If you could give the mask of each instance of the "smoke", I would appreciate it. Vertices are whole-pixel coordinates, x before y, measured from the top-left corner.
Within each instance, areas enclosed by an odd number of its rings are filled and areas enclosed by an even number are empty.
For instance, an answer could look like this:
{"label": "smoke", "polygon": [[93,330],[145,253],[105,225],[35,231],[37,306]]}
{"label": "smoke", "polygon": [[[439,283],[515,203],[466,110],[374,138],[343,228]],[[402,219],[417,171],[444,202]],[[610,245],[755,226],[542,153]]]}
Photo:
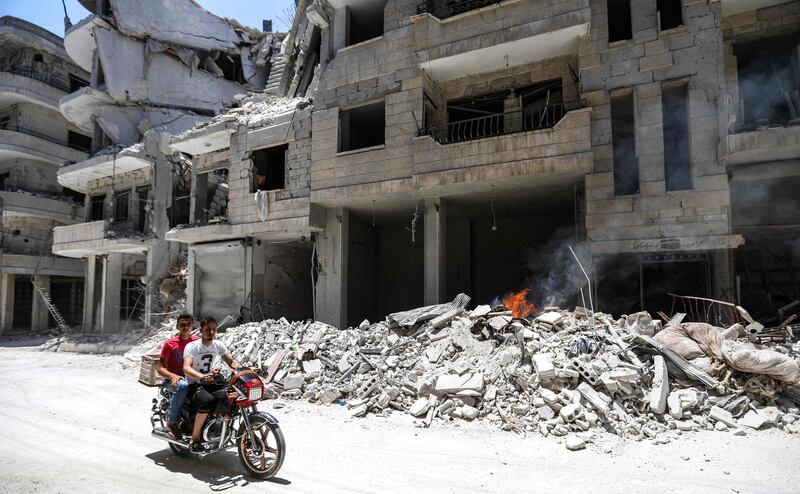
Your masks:
{"label": "smoke", "polygon": [[[784,37],[752,44],[736,46],[738,62],[738,85],[740,102],[739,115],[740,128],[748,129],[755,123],[787,124],[791,117],[785,91],[790,97],[798,88],[791,60],[790,52],[792,45]],[[800,101],[795,98],[795,106]]]}
{"label": "smoke", "polygon": [[[582,303],[580,299],[580,288],[586,284],[585,279],[569,249],[570,245],[576,245],[574,225],[562,227],[555,231],[544,245],[534,249],[529,249],[525,254],[525,262],[530,273],[526,279],[527,287],[532,288],[529,297],[538,307],[555,306],[565,307]],[[589,258],[582,259],[585,269],[589,270]],[[588,291],[584,287],[584,291],[588,306]]]}

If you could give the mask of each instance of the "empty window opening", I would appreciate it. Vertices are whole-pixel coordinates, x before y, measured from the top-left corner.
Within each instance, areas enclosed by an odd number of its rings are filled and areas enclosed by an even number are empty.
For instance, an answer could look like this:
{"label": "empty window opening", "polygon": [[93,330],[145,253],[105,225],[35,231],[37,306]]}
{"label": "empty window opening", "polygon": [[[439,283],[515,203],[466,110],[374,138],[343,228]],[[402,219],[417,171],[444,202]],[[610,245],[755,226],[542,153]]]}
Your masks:
{"label": "empty window opening", "polygon": [[124,192],[119,192],[114,194],[114,222],[123,222],[129,220],[129,206],[130,194],[129,190]]}
{"label": "empty window opening", "polygon": [[71,131],[68,131],[68,137],[67,144],[70,148],[86,152],[90,152],[92,143],[92,138],[79,133]]}
{"label": "empty window opening", "polygon": [[797,98],[797,92],[799,88],[797,71],[792,62],[792,52],[800,41],[800,32],[790,35],[767,38],[753,42],[734,45],[734,54],[737,58],[739,98],[739,130],[752,131],[754,127],[773,124],[784,125],[800,117],[800,102]]}
{"label": "empty window opening", "polygon": [[447,102],[448,123],[446,137],[449,142],[461,141],[480,138],[502,134],[505,129],[504,101],[510,93],[510,89],[481,96],[460,99]]}
{"label": "empty window opening", "polygon": [[203,225],[223,222],[227,219],[229,196],[228,169],[226,168],[198,174],[196,178],[195,201],[195,222]]}
{"label": "empty window opening", "polygon": [[137,230],[144,233],[149,225],[148,218],[148,212],[150,209],[148,205],[150,193],[150,186],[146,186],[137,188]]}
{"label": "empty window opening", "polygon": [[608,24],[608,37],[610,42],[632,39],[632,32],[631,13],[630,0],[607,0]]}
{"label": "empty window opening", "polygon": [[6,190],[6,189],[9,185],[10,176],[10,172],[5,172],[7,173],[0,173],[0,190]]}
{"label": "empty window opening", "polygon": [[682,0],[657,0],[657,6],[660,31],[666,30],[678,27],[683,24],[682,15]]}
{"label": "empty window opening", "polygon": [[520,95],[523,112],[523,130],[532,130],[551,127],[561,119],[565,113],[562,90],[562,80],[559,78],[534,84],[516,91]]}
{"label": "empty window opening", "polygon": [[89,82],[83,79],[72,74],[69,74],[69,81],[70,93],[74,92],[84,87],[89,86]]}
{"label": "empty window opening", "polygon": [[666,191],[692,189],[690,142],[688,123],[688,91],[686,83],[675,87],[662,87],[662,108],[665,174]]}
{"label": "empty window opening", "polygon": [[90,212],[89,221],[96,221],[103,220],[105,216],[104,212],[105,208],[105,195],[96,195],[91,197],[90,204]]}
{"label": "empty window opening", "polygon": [[252,155],[253,167],[253,181],[251,184],[251,192],[277,190],[285,189],[285,179],[286,155],[288,151],[288,145],[278,146],[254,151]]}
{"label": "empty window opening", "polygon": [[211,66],[210,72],[216,73],[226,79],[240,84],[244,84],[247,82],[244,76],[242,64],[240,56],[237,54],[220,53],[216,58],[206,58],[210,61],[217,67]]}
{"label": "empty window opening", "polygon": [[144,286],[138,279],[130,278],[123,278],[121,281],[120,306],[120,318],[126,321],[131,320],[135,320],[141,317],[144,312],[145,305]]}
{"label": "empty window opening", "polygon": [[382,145],[385,143],[385,114],[384,101],[377,103],[339,111],[339,144],[338,151],[342,152]]}
{"label": "empty window opening", "polygon": [[348,27],[347,45],[353,45],[371,39],[376,38],[383,35],[384,17],[384,10],[387,0],[383,0],[378,2],[364,2],[360,5],[347,7]]}
{"label": "empty window opening", "polygon": [[627,195],[639,193],[639,170],[635,147],[634,98],[632,91],[612,97],[611,102],[612,137],[614,181],[614,189],[615,195]]}

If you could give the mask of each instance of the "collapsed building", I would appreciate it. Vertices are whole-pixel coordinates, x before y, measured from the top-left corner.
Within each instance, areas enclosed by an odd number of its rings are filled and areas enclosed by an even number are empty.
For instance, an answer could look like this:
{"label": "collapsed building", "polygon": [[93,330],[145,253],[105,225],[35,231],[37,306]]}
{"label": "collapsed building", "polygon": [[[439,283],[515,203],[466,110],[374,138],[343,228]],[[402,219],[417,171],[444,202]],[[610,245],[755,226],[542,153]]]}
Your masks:
{"label": "collapsed building", "polygon": [[117,331],[140,318],[147,320],[163,310],[162,282],[170,276],[170,267],[180,263],[180,244],[166,241],[165,234],[172,227],[189,222],[190,206],[191,161],[169,147],[169,137],[181,133],[234,105],[238,96],[268,87],[273,52],[279,49],[281,37],[241,26],[237,22],[212,15],[191,0],[144,2],[105,0],[81,2],[93,15],[68,28],[64,40],[67,53],[80,66],[91,73],[91,84],[60,99],[60,110],[71,123],[93,135],[91,156],[59,170],[59,183],[86,194],[84,222],[54,229],[53,253],[84,260],[86,283],[84,302],[83,331]]}
{"label": "collapsed building", "polygon": [[83,263],[72,259],[54,257],[51,252],[53,226],[72,224],[81,221],[83,214],[83,196],[58,184],[56,174],[65,162],[85,160],[92,140],[89,134],[69,122],[60,114],[58,103],[63,96],[88,84],[88,73],[73,63],[65,52],[62,38],[20,19],[0,16],[0,332],[40,330],[57,325],[48,310],[47,303],[54,303],[63,309],[61,314],[68,325],[80,324],[84,282]]}
{"label": "collapsed building", "polygon": [[207,13],[190,0],[155,2],[152,9],[110,0],[85,3],[95,15],[70,28],[64,40],[69,56],[92,73],[90,86],[61,99],[60,109],[73,125],[94,133],[93,157],[59,171],[60,183],[86,193],[85,224],[56,228],[54,253],[86,259],[85,328],[114,328],[125,315],[116,313],[132,287],[145,283],[143,313],[155,312],[158,283],[181,252],[187,252],[187,307],[197,315],[256,320],[284,314],[289,319],[312,318],[342,328],[412,307],[441,303],[463,292],[480,304],[522,289],[537,306],[592,303],[608,313],[677,312],[686,295],[741,303],[760,320],[776,324],[798,309],[798,236],[797,161],[800,156],[798,31],[799,1],[505,0],[301,0],[289,34],[263,34]]}

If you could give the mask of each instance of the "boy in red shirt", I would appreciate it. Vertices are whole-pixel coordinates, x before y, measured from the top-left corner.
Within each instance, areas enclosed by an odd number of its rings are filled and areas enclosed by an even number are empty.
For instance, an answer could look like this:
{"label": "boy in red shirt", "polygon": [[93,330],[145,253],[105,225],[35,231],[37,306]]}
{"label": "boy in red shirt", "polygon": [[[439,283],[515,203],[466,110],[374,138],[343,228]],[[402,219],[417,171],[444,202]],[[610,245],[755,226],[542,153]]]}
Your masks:
{"label": "boy in red shirt", "polygon": [[179,334],[165,341],[162,347],[160,355],[160,366],[156,372],[165,379],[164,385],[172,394],[168,411],[168,418],[167,427],[174,439],[182,439],[182,434],[177,424],[182,406],[188,389],[188,384],[184,376],[183,366],[184,350],[187,344],[199,338],[191,334],[193,329],[193,319],[191,315],[184,313],[178,317],[176,324]]}

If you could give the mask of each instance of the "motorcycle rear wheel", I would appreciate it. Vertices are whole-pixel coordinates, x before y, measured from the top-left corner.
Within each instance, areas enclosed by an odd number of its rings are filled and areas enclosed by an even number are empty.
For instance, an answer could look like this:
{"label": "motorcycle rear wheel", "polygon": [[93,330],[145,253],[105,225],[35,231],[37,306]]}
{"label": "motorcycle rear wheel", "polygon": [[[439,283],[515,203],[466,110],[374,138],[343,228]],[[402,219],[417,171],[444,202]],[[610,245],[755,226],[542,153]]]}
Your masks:
{"label": "motorcycle rear wheel", "polygon": [[284,438],[280,427],[259,413],[254,413],[249,416],[254,435],[257,443],[252,445],[249,435],[245,432],[238,441],[237,447],[240,461],[249,474],[260,479],[266,479],[274,477],[281,467],[284,460],[286,447]]}

